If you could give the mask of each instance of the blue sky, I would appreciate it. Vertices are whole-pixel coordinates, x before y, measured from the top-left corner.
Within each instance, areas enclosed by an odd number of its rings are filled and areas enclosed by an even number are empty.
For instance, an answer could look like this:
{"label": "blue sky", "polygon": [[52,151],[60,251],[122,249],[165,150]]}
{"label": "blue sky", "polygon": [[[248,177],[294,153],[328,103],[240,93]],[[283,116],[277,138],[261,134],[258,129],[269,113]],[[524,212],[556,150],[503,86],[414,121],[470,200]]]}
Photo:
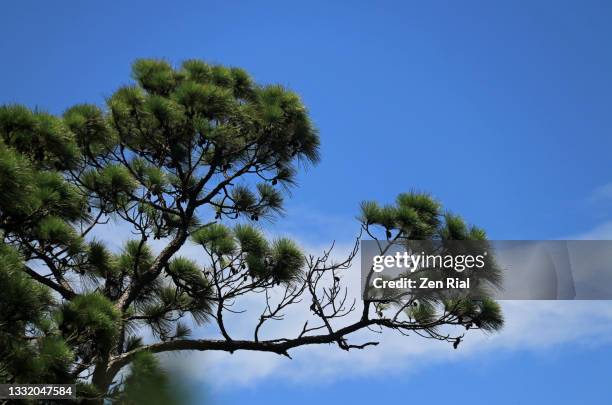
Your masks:
{"label": "blue sky", "polygon": [[[494,239],[546,239],[588,234],[598,229],[612,229],[612,161],[612,74],[612,3],[603,1],[461,2],[284,2],[180,2],[45,2],[17,1],[5,4],[0,15],[0,103],[20,103],[57,113],[79,102],[101,103],[115,88],[129,81],[130,64],[136,57],[161,57],[175,63],[192,57],[246,68],[260,83],[282,83],[301,94],[321,134],[323,161],[301,175],[288,203],[288,216],[275,226],[310,243],[349,239],[358,227],[354,220],[360,200],[391,201],[397,193],[411,189],[430,191],[449,209],[485,228]],[[394,397],[369,390],[369,386],[410,393],[411,398],[454,399],[460,391],[472,403],[489,403],[490,396],[505,395],[507,403],[601,403],[596,400],[609,396],[611,348],[606,344],[587,344],[579,339],[534,352],[516,348],[509,352],[476,354],[461,362],[437,363],[416,372],[392,372],[381,377],[343,377],[330,384],[318,383],[296,384],[270,377],[246,388],[216,390],[213,396],[220,401],[239,404],[254,396],[267,404],[284,403],[288,395],[304,404],[320,393],[326,401],[370,402]]]}

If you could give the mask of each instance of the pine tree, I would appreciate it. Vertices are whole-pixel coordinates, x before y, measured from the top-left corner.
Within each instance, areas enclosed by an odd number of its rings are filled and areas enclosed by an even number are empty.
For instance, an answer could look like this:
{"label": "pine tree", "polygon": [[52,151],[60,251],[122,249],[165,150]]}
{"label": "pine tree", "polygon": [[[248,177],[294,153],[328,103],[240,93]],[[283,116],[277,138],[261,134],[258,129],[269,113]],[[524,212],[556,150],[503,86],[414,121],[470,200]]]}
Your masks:
{"label": "pine tree", "polygon": [[[87,104],[75,105],[59,117],[17,105],[0,106],[0,290],[0,381],[5,382],[79,383],[79,397],[99,400],[107,396],[130,404],[147,383],[130,377],[122,384],[117,379],[119,371],[133,363],[152,385],[164,385],[153,354],[180,350],[256,350],[289,356],[289,350],[303,345],[333,343],[345,351],[377,343],[349,344],[348,335],[356,330],[375,327],[417,332],[458,345],[462,337],[440,335],[439,326],[450,325],[496,330],[503,324],[499,306],[491,300],[449,302],[432,298],[415,306],[412,301],[376,303],[365,300],[360,319],[341,327],[336,323],[356,308],[345,297],[342,275],[357,253],[357,246],[345,262],[331,264],[329,252],[318,258],[307,256],[295,242],[284,238],[268,241],[256,224],[282,212],[284,191],[293,186],[299,167],[319,161],[319,137],[299,96],[280,85],[257,85],[245,71],[190,59],[177,68],[161,60],[137,60],[133,66],[134,84],[120,88],[109,97],[104,108]],[[371,236],[382,230],[382,239],[485,239],[483,230],[467,227],[459,217],[443,213],[440,204],[424,193],[401,193],[395,205],[362,204],[361,228]],[[251,340],[235,339],[223,316],[235,300],[249,294],[264,294],[267,301]],[[281,319],[286,308],[306,298],[313,315],[295,335],[261,340],[260,333],[268,321]],[[111,220],[123,223],[135,235],[117,252],[89,234]],[[221,338],[212,340],[190,338],[190,325],[215,324]],[[187,242],[200,246],[204,260],[197,263],[177,254]],[[157,340],[145,344],[140,333],[146,327]],[[269,292],[276,289],[285,293],[280,302],[273,302]],[[150,246],[151,239],[165,243],[158,253]],[[406,320],[385,315],[390,311],[407,314]]]}

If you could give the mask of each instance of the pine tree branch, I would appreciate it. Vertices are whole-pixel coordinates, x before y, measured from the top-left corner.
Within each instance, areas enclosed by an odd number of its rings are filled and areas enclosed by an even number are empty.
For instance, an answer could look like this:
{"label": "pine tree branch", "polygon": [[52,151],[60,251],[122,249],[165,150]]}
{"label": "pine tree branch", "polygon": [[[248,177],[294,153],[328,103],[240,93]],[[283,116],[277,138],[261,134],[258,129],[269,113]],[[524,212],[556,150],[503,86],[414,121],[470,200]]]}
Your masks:
{"label": "pine tree branch", "polygon": [[313,345],[343,342],[340,346],[343,350],[358,349],[363,349],[369,346],[376,346],[379,342],[371,341],[360,344],[346,344],[346,337],[351,333],[374,326],[396,330],[404,334],[408,331],[423,331],[426,335],[422,336],[447,341],[449,337],[430,332],[440,325],[448,324],[448,320],[443,317],[429,323],[399,322],[387,318],[359,320],[354,323],[327,334],[311,335],[306,336],[301,333],[299,337],[292,339],[281,339],[261,341],[249,340],[225,340],[189,339],[165,341],[139,347],[133,350],[111,358],[107,371],[109,375],[113,376],[125,366],[129,364],[138,353],[145,351],[153,353],[159,353],[194,350],[201,351],[225,351],[231,353],[241,350],[276,353],[291,358],[289,350],[299,347]]}
{"label": "pine tree branch", "polygon": [[188,235],[187,227],[197,208],[208,203],[226,186],[233,180],[241,176],[246,173],[253,162],[251,161],[245,165],[233,175],[222,181],[215,187],[203,198],[198,201],[197,197],[200,192],[205,186],[212,175],[215,165],[211,166],[209,173],[189,192],[189,202],[184,212],[181,216],[183,224],[177,231],[177,233],[173,240],[165,247],[155,260],[150,270],[143,275],[140,279],[124,292],[116,303],[116,307],[125,311],[145,286],[156,278],[161,272],[164,267],[176,252],[180,249],[187,239]]}
{"label": "pine tree branch", "polygon": [[64,299],[69,300],[73,299],[77,295],[74,291],[54,282],[46,277],[38,273],[34,270],[28,266],[24,266],[24,271],[31,277],[37,281],[49,287],[60,294]]}
{"label": "pine tree branch", "polygon": [[[239,350],[269,352],[290,357],[288,351],[294,348],[309,345],[335,343],[349,334],[372,325],[383,325],[385,320],[377,319],[372,319],[365,321],[361,320],[332,333],[319,335],[303,336],[293,339],[270,340],[266,341],[236,340],[209,340],[201,339],[197,340],[189,339],[167,341],[146,345],[112,358],[109,364],[108,370],[111,375],[115,374],[123,367],[129,364],[138,353],[145,351],[156,353],[191,350],[204,351],[224,351],[232,353]],[[368,342],[360,345],[346,345],[345,349],[355,348],[359,349],[378,344],[378,342]],[[386,326],[395,328],[397,325],[386,324]]]}
{"label": "pine tree branch", "polygon": [[175,253],[180,249],[187,239],[187,230],[181,227],[171,242],[162,250],[153,263],[149,271],[145,273],[128,288],[120,297],[116,302],[115,306],[122,311],[125,311],[144,287],[155,279],[160,273],[164,267]]}

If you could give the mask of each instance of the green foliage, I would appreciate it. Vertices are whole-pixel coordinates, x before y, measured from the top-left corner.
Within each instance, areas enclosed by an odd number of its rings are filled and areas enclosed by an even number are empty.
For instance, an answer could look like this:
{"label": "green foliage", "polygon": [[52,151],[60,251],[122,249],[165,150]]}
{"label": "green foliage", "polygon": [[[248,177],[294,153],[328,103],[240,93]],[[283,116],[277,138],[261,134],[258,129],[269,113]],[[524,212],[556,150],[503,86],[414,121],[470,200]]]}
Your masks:
{"label": "green foliage", "polygon": [[160,367],[159,363],[152,353],[146,352],[141,352],[135,358],[132,364],[130,374],[126,377],[124,385],[120,391],[114,393],[116,403],[128,405],[135,405],[146,404],[155,405],[178,404],[183,403],[185,399],[177,386]]}
{"label": "green foliage", "polygon": [[52,382],[69,382],[69,369],[75,355],[61,336],[54,335],[54,326],[49,316],[55,304],[47,288],[27,277],[23,270],[23,264],[20,256],[12,249],[4,245],[0,245],[0,306],[0,375],[0,382],[11,381],[25,383]]}
{"label": "green foliage", "polygon": [[426,194],[412,192],[400,194],[397,198],[395,205],[386,205],[381,207],[376,203],[371,201],[362,203],[360,220],[367,226],[376,225],[383,227],[386,231],[387,238],[391,239],[394,230],[406,237],[417,240],[424,239],[428,239],[433,236],[439,225],[439,214],[440,207],[439,203]]}
{"label": "green foliage", "polygon": [[500,305],[492,299],[485,297],[479,303],[480,310],[474,321],[478,327],[490,332],[501,329],[504,320]]}
{"label": "green foliage", "polygon": [[140,59],[133,64],[133,76],[145,90],[153,94],[159,94],[166,95],[176,86],[176,80],[175,73],[170,65],[164,61]]}
{"label": "green foliage", "polygon": [[22,333],[28,324],[40,325],[43,316],[49,309],[53,303],[50,293],[44,286],[31,280],[23,271],[22,259],[16,251],[5,245],[0,244],[0,290],[3,294],[0,294],[0,317],[1,333],[17,334]]}
{"label": "green foliage", "polygon": [[241,224],[235,226],[234,231],[235,236],[240,246],[242,251],[249,255],[260,257],[264,255],[268,251],[269,247],[268,243],[262,233],[255,228],[249,225],[239,225]]}
{"label": "green foliage", "polygon": [[211,119],[215,117],[222,119],[227,119],[237,107],[237,105],[230,90],[213,84],[201,84],[193,82],[183,82],[176,90],[173,95],[174,100],[185,109],[188,113],[200,115],[205,118]]}
{"label": "green foliage", "polygon": [[397,212],[396,208],[390,205],[386,205],[379,209],[379,215],[377,219],[378,223],[388,230],[392,229],[396,226],[397,216]]}
{"label": "green foliage", "polygon": [[118,336],[118,323],[121,315],[110,300],[102,294],[98,292],[93,292],[80,295],[76,297],[71,301],[63,305],[59,318],[60,328],[65,338],[69,341],[86,341],[90,342],[99,348],[102,352],[106,352],[111,349]]}
{"label": "green foliage", "polygon": [[2,380],[6,382],[9,378],[16,382],[25,383],[45,383],[48,381],[53,381],[59,383],[69,383],[73,381],[70,375],[70,368],[71,364],[74,359],[74,353],[69,347],[65,340],[58,336],[48,335],[41,336],[32,342],[22,342],[16,345],[14,340],[8,348],[8,356],[2,360],[7,375],[3,376]]}
{"label": "green foliage", "polygon": [[294,242],[287,239],[280,239],[273,242],[272,246],[260,254],[252,253],[247,253],[245,261],[248,268],[249,272],[253,277],[261,279],[270,279],[275,282],[290,283],[300,276],[304,263],[303,254]]}
{"label": "green foliage", "polygon": [[96,106],[87,104],[81,104],[69,108],[63,115],[64,122],[73,134],[78,145],[86,154],[93,156],[104,151],[112,146],[116,141],[116,137],[107,124],[103,111]]}
{"label": "green foliage", "polygon": [[186,80],[201,84],[208,83],[212,81],[212,70],[210,66],[206,63],[200,60],[191,59],[183,62],[182,67]]}
{"label": "green foliage", "polygon": [[456,215],[447,212],[444,216],[444,226],[441,231],[441,234],[444,239],[453,240],[463,240],[468,238],[468,228],[462,218]]}
{"label": "green foliage", "polygon": [[103,169],[98,171],[92,170],[85,173],[83,177],[83,182],[89,190],[93,191],[103,202],[112,204],[106,208],[110,210],[114,207],[124,207],[137,185],[129,170],[122,166],[113,164],[107,166]]}
{"label": "green foliage", "polygon": [[80,380],[76,382],[76,394],[77,398],[82,399],[94,399],[99,398],[103,396],[95,385],[89,382],[81,381]]}
{"label": "green foliage", "polygon": [[411,192],[398,195],[397,200],[398,206],[413,208],[415,210],[425,219],[431,221],[435,221],[435,218],[439,215],[441,204],[428,195],[429,194]]}
{"label": "green foliage", "polygon": [[168,176],[164,171],[157,167],[140,158],[136,158],[131,162],[132,170],[136,174],[138,179],[154,194],[160,194],[167,191],[167,186],[169,185]]}
{"label": "green foliage", "polygon": [[242,256],[250,274],[259,279],[272,280],[276,282],[290,283],[298,278],[302,271],[305,263],[304,255],[295,242],[285,238],[277,239],[270,244],[261,232],[252,226],[243,224],[236,225],[233,230],[221,224],[210,224],[192,233],[192,240],[217,256],[234,258]]}
{"label": "green foliage", "polygon": [[47,336],[39,340],[39,346],[37,351],[37,355],[34,359],[34,363],[39,377],[39,381],[61,381],[65,382],[72,381],[69,372],[71,364],[74,359],[74,353],[63,338],[59,336]]}
{"label": "green foliage", "polygon": [[127,352],[131,351],[140,347],[143,346],[143,338],[139,336],[131,335],[126,338],[126,341],[124,345],[124,350]]}
{"label": "green foliage", "polygon": [[221,224],[210,224],[210,225],[203,227],[192,233],[191,237],[194,242],[201,245],[213,253],[220,256],[223,255],[227,255],[233,253],[236,247],[230,229]]}
{"label": "green foliage", "polygon": [[209,285],[208,281],[204,278],[203,273],[199,266],[194,262],[183,257],[177,257],[170,261],[168,272],[187,284],[191,289],[195,289],[200,294],[206,294],[206,290]]}
{"label": "green foliage", "polygon": [[232,191],[231,197],[233,200],[237,210],[242,211],[247,211],[256,204],[256,198],[254,194],[250,189],[245,186],[236,186]]}
{"label": "green foliage", "polygon": [[267,209],[275,212],[279,212],[282,210],[283,200],[282,194],[276,189],[272,185],[265,183],[258,183],[257,188],[259,195],[259,204]]}
{"label": "green foliage", "polygon": [[471,226],[469,232],[468,239],[471,240],[478,240],[483,241],[487,239],[486,231],[476,226]]}
{"label": "green foliage", "polygon": [[39,169],[64,169],[74,167],[78,153],[78,149],[73,134],[61,119],[42,112],[32,112],[25,107],[17,105],[0,106],[0,137],[6,145],[14,148],[17,152],[26,157]]}
{"label": "green foliage", "polygon": [[111,278],[116,276],[117,271],[116,264],[116,259],[113,255],[102,242],[95,240],[91,242],[90,241],[87,252],[87,264],[88,262],[87,270],[100,277],[105,278]]}
{"label": "green foliage", "polygon": [[38,212],[56,215],[68,221],[73,222],[80,220],[87,220],[88,216],[86,212],[87,208],[87,202],[85,196],[80,192],[78,188],[66,181],[59,173],[46,171],[37,172],[33,181],[36,187],[34,189],[31,196],[33,206],[32,209]]}
{"label": "green foliage", "polygon": [[[455,250],[460,248],[451,241],[463,240],[480,241],[483,247],[487,246],[485,232],[478,227],[468,226],[460,216],[448,212],[444,213],[440,203],[427,194],[412,192],[399,194],[394,205],[379,206],[376,202],[366,201],[361,204],[361,214],[359,218],[369,235],[378,239],[377,229],[384,230],[384,239],[398,243],[419,251],[423,250],[444,249],[444,252],[458,254]],[[500,329],[503,325],[503,319],[499,305],[488,297],[489,289],[500,285],[500,274],[493,255],[485,257],[486,271],[480,272],[474,280],[478,285],[473,287],[470,296],[447,297],[448,291],[420,291],[412,297],[417,299],[418,304],[407,307],[406,314],[420,325],[426,325],[429,330],[436,330],[435,322],[443,316],[445,312],[455,317],[458,324],[476,327],[488,332]],[[437,269],[419,269],[419,276],[433,280],[446,277]],[[404,305],[402,299],[389,299],[396,305]],[[473,300],[478,295],[479,300]]]}
{"label": "green foliage", "polygon": [[469,227],[460,216],[450,213],[442,213],[440,203],[427,194],[412,192],[399,194],[395,204],[381,207],[375,202],[371,201],[362,202],[359,220],[366,226],[373,228],[379,226],[386,230],[387,239],[391,239],[392,235],[413,240],[425,240],[439,238],[445,240],[486,240],[486,233],[481,229],[475,226]]}
{"label": "green foliage", "polygon": [[77,251],[80,247],[82,242],[81,238],[77,235],[73,227],[59,217],[53,216],[48,216],[41,219],[38,224],[36,231],[36,235],[38,239],[46,243],[55,244],[69,248],[73,251]]}
{"label": "green foliage", "polygon": [[490,298],[485,297],[477,300],[462,298],[445,300],[444,305],[446,311],[458,317],[463,321],[467,322],[472,325],[488,332],[492,332],[500,329],[503,325],[504,320],[499,304]]}
{"label": "green foliage", "polygon": [[305,263],[304,255],[296,243],[291,240],[285,238],[281,238],[274,241],[271,248],[270,257],[270,269],[272,277],[276,280],[282,282],[290,282],[299,277]]}
{"label": "green foliage", "polygon": [[[168,285],[161,285],[156,288],[150,298],[138,308],[138,312],[142,317],[145,324],[150,328],[154,335],[164,340],[180,338],[179,334],[185,336],[184,328],[177,325],[176,320],[188,312],[197,324],[202,324],[208,321],[212,306],[210,299],[210,285],[194,273],[184,275],[185,279],[174,279],[183,287],[178,288]],[[170,270],[173,277],[178,276]],[[173,335],[174,327],[177,335]]]}
{"label": "green foliage", "polygon": [[137,240],[130,240],[125,245],[117,260],[117,265],[120,271],[127,274],[141,274],[148,271],[154,259],[152,251],[148,245]]}
{"label": "green foliage", "polygon": [[438,319],[437,309],[433,303],[428,301],[421,301],[410,307],[409,307],[407,311],[409,316],[417,322],[422,325],[426,325],[432,323]]}
{"label": "green foliage", "polygon": [[380,207],[376,202],[372,201],[365,201],[361,203],[361,216],[359,217],[360,221],[366,225],[371,225],[379,222],[380,214]]}
{"label": "green foliage", "polygon": [[32,169],[27,159],[17,153],[0,141],[0,188],[2,191],[0,194],[0,209],[7,214],[15,214],[28,213],[31,209],[32,201],[29,201],[29,195],[32,188],[33,176]]}

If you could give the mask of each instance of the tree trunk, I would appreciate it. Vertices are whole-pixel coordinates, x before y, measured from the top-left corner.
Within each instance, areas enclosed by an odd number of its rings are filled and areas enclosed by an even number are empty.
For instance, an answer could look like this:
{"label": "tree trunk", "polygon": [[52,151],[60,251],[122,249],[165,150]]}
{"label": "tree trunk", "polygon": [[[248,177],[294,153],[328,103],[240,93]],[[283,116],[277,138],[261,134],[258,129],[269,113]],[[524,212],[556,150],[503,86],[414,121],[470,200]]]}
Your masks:
{"label": "tree trunk", "polygon": [[108,366],[109,356],[107,355],[97,361],[95,367],[94,372],[92,376],[92,383],[96,388],[102,397],[98,399],[84,401],[84,403],[88,404],[92,404],[100,405],[104,403],[104,399],[103,398],[107,393],[112,383],[113,377],[108,371]]}

